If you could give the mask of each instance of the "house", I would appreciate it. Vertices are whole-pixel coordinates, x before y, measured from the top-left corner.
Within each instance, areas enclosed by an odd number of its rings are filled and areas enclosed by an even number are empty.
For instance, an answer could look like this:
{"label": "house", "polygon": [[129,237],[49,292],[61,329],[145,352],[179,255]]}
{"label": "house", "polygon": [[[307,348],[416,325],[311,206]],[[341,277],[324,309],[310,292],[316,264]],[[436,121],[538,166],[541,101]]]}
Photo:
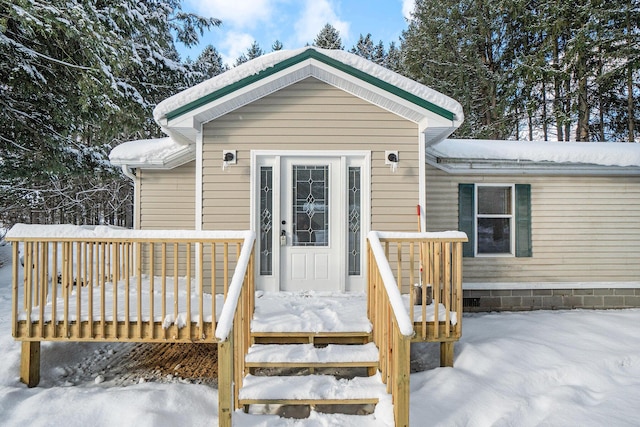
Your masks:
{"label": "house", "polygon": [[153,114],[168,138],[160,140],[133,141],[116,147],[110,155],[111,162],[135,173],[135,226],[140,229],[181,228],[200,230],[252,229],[258,233],[259,268],[255,271],[257,290],[365,291],[365,253],[367,232],[374,230],[407,232],[425,230],[424,222],[419,229],[416,206],[426,206],[426,169],[425,148],[450,135],[463,121],[462,106],[453,99],[348,52],[310,47],[298,50],[274,52],[246,63],[159,103]]}
{"label": "house", "polygon": [[427,230],[460,229],[470,237],[464,248],[464,302],[466,311],[551,309],[564,308],[619,308],[640,307],[640,143],[542,142],[446,140],[427,147],[426,190]]}
{"label": "house", "polygon": [[[462,230],[470,237],[464,252],[464,293],[466,310],[481,310],[594,307],[603,308],[640,306],[640,144],[621,143],[538,143],[515,141],[471,141],[446,139],[463,121],[462,107],[454,100],[346,52],[307,48],[296,51],[280,52],[262,57],[160,103],[153,115],[170,139],[126,143],[112,152],[111,162],[136,171],[136,223],[139,228],[252,229],[259,233],[260,268],[255,272],[257,289],[278,290],[306,289],[363,290],[364,250],[367,230],[417,231],[416,204],[421,207],[421,231]],[[327,246],[327,233],[337,245]]]}
{"label": "house", "polygon": [[[461,337],[463,302],[471,309],[518,309],[590,306],[638,306],[638,287],[640,146],[636,144],[537,144],[500,141],[463,141],[447,139],[465,119],[457,101],[348,52],[310,48],[275,52],[248,62],[159,103],[153,114],[167,138],[127,142],[115,148],[109,158],[135,182],[135,230],[70,230],[66,228],[17,226],[8,233],[15,256],[23,244],[26,268],[14,263],[12,334],[24,343],[20,378],[33,387],[39,380],[39,341],[120,341],[218,343],[220,425],[231,425],[240,408],[260,404],[324,406],[328,404],[375,406],[375,419],[401,426],[409,425],[411,342],[439,342],[441,366],[454,366],[454,343]],[[346,296],[343,312],[357,311],[361,318],[338,330],[292,320],[270,330],[264,308],[280,296],[297,293],[307,305],[283,303],[272,317],[305,316],[325,307],[317,303],[326,295]],[[258,368],[304,368],[313,374],[317,369],[358,368],[367,376],[339,382],[330,376],[285,377],[275,381],[252,374]]]}

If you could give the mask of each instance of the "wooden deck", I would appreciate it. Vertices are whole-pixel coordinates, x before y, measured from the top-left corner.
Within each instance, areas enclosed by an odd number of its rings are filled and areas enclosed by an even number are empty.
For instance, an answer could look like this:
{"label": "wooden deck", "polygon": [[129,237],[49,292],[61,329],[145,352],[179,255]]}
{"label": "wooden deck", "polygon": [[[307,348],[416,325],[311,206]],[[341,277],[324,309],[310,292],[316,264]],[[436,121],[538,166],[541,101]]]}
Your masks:
{"label": "wooden deck", "polygon": [[[369,237],[368,288],[362,299],[362,313],[358,321],[346,319],[342,322],[370,326],[353,330],[322,330],[250,328],[257,304],[254,287],[253,234],[221,232],[218,237],[172,236],[170,232],[148,233],[145,237],[128,238],[125,231],[104,237],[45,237],[26,233],[8,238],[13,244],[13,337],[23,342],[21,380],[31,387],[39,383],[40,341],[113,341],[217,343],[219,364],[219,425],[230,426],[234,411],[244,406],[262,402],[290,402],[291,398],[239,397],[250,368],[287,365],[277,362],[246,361],[250,347],[257,344],[360,345],[375,343],[379,359],[361,364],[369,376],[377,372],[391,397],[396,425],[409,425],[409,349],[411,341],[441,342],[441,366],[453,366],[453,344],[460,338],[462,329],[462,244],[467,238],[459,234],[450,235],[371,233]],[[345,366],[350,363],[335,360],[327,364],[298,360],[294,364],[314,371],[325,366]],[[350,401],[324,396],[298,400],[314,405]],[[371,403],[379,397],[362,397],[349,400]]]}

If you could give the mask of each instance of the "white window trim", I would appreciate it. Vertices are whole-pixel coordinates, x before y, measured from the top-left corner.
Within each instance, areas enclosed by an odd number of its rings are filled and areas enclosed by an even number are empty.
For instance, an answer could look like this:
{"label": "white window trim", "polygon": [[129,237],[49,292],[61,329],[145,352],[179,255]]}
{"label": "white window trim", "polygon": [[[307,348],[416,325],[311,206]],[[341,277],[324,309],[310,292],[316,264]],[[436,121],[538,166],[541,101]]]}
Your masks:
{"label": "white window trim", "polygon": [[[506,184],[492,183],[475,183],[474,194],[474,234],[475,236],[474,257],[515,257],[515,213],[515,184],[513,183]],[[479,218],[509,218],[510,222],[509,228],[510,230],[510,253],[479,253],[478,249],[479,243],[479,239],[477,226]],[[507,187],[511,188],[511,214],[507,215],[501,214],[487,214],[479,216],[478,212],[479,200],[479,187]]]}

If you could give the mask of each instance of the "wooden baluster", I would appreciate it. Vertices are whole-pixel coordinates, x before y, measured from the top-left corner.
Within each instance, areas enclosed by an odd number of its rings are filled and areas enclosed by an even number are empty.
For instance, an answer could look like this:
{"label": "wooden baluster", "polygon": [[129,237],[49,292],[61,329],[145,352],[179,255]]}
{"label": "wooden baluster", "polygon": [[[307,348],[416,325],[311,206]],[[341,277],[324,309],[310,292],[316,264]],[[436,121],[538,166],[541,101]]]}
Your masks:
{"label": "wooden baluster", "polygon": [[155,338],[155,318],[154,307],[155,291],[154,287],[155,281],[155,246],[154,242],[150,242],[149,245],[149,312],[150,334],[151,339],[154,340]]}
{"label": "wooden baluster", "polygon": [[136,260],[135,267],[137,279],[137,328],[138,338],[141,339],[143,338],[142,329],[142,315],[143,317],[142,305],[142,243],[138,241],[135,244],[135,254]]}
{"label": "wooden baluster", "polygon": [[415,267],[415,252],[414,243],[413,241],[409,243],[409,313],[410,321],[413,326],[414,322],[414,316],[415,294],[415,275],[414,271]]}
{"label": "wooden baluster", "polygon": [[448,338],[451,334],[451,324],[450,320],[451,314],[451,301],[450,297],[451,289],[451,243],[447,242],[442,243],[444,247],[443,254],[444,259],[443,266],[444,270],[443,287],[443,303],[445,307],[445,336]]}
{"label": "wooden baluster", "polygon": [[63,281],[62,285],[64,301],[63,324],[65,338],[69,338],[69,302],[70,286],[72,286],[72,277],[73,273],[72,262],[73,257],[72,250],[72,242],[65,241],[67,242],[63,242]]}
{"label": "wooden baluster", "polygon": [[[178,322],[179,306],[179,299],[178,295],[179,291],[179,281],[178,258],[179,246],[177,242],[173,244],[173,255],[174,291],[174,323],[176,326],[176,331],[178,330],[177,326]],[[176,336],[177,339],[177,333]]]}
{"label": "wooden baluster", "polygon": [[186,332],[188,339],[192,339],[191,316],[191,279],[192,281],[191,263],[192,253],[191,242],[186,242],[186,313],[185,317],[186,327]]}
{"label": "wooden baluster", "polygon": [[441,299],[441,251],[441,247],[440,243],[433,243],[434,252],[433,257],[433,274],[432,289],[434,308],[434,336],[436,339],[440,337],[439,329],[439,311]]}
{"label": "wooden baluster", "polygon": [[106,265],[108,258],[108,242],[101,242],[99,248],[100,255],[99,256],[99,274],[98,281],[100,296],[100,324],[101,336],[103,339],[106,338],[106,326],[105,321],[106,313],[105,292],[106,282],[107,280],[106,275],[108,271],[106,269]]}
{"label": "wooden baluster", "polygon": [[[198,329],[200,334],[200,338],[205,339],[204,322],[204,304],[203,271],[204,273],[203,265],[204,257],[203,253],[204,247],[203,243],[201,241],[197,243],[197,252],[198,260],[197,258],[198,270],[197,274],[198,278],[197,280],[198,296],[199,297],[198,304],[199,302],[198,309],[199,314]],[[212,297],[215,298],[215,293]]]}
{"label": "wooden baluster", "polygon": [[39,334],[40,338],[44,338],[45,322],[45,310],[47,302],[48,274],[48,243],[45,242],[40,243],[39,263],[41,266],[41,271],[39,279],[39,284],[40,290],[39,294],[40,298],[39,303]]}
{"label": "wooden baluster", "polygon": [[223,248],[223,285],[224,289],[223,292],[224,296],[224,300],[226,301],[228,290],[229,283],[228,282],[228,242],[224,242]]}
{"label": "wooden baluster", "polygon": [[113,241],[112,244],[112,255],[111,259],[112,271],[112,282],[113,316],[113,338],[119,338],[118,328],[117,297],[118,293],[119,265],[120,242]]}
{"label": "wooden baluster", "polygon": [[87,284],[88,298],[88,315],[89,337],[94,339],[94,306],[93,308],[94,300],[94,286],[96,262],[97,261],[95,257],[94,249],[98,243],[94,241],[89,243],[89,248],[88,258],[89,270],[88,268],[89,275]]}
{"label": "wooden baluster", "polygon": [[162,294],[161,299],[161,305],[162,317],[161,322],[163,326],[164,338],[167,339],[167,332],[168,328],[164,327],[164,323],[167,315],[166,304],[166,291],[167,285],[166,281],[167,275],[167,270],[166,261],[167,253],[166,242],[162,242],[161,249],[161,290]]}
{"label": "wooden baluster", "polygon": [[52,258],[51,265],[52,263],[51,276],[51,320],[52,336],[56,338],[58,337],[57,332],[57,319],[56,315],[57,307],[57,293],[59,282],[63,281],[62,280],[62,270],[58,271],[58,252],[59,242],[52,242]]}
{"label": "wooden baluster", "polygon": [[75,284],[76,292],[76,338],[81,337],[81,309],[82,301],[81,297],[82,279],[83,264],[82,260],[83,248],[83,242],[76,242],[75,246],[76,262],[76,271],[75,276],[73,279],[73,283]]}
{"label": "wooden baluster", "polygon": [[19,292],[19,283],[18,279],[19,275],[19,246],[20,242],[14,241],[12,244],[12,334],[14,337],[18,337],[18,324]]}
{"label": "wooden baluster", "polygon": [[426,341],[428,332],[427,327],[427,311],[426,309],[427,305],[429,284],[431,283],[431,266],[429,257],[432,252],[430,249],[429,243],[425,242],[421,242],[421,267],[423,268],[422,275],[422,280],[421,287],[422,291],[421,300],[422,328],[422,339]]}
{"label": "wooden baluster", "polygon": [[211,282],[212,304],[212,331],[215,333],[217,322],[217,313],[216,302],[217,298],[216,293],[217,292],[216,285],[217,268],[216,263],[216,243],[212,241],[211,246]]}
{"label": "wooden baluster", "polygon": [[30,316],[31,312],[32,300],[32,285],[33,263],[31,258],[32,248],[33,242],[24,241],[24,253],[23,257],[24,269],[24,281],[25,293],[24,308],[27,313],[27,324],[29,325],[31,321],[31,317]]}
{"label": "wooden baluster", "polygon": [[462,275],[462,242],[456,242],[453,246],[453,252],[454,264],[452,276],[454,293],[453,298],[455,302],[455,309],[457,322],[455,326],[455,336],[460,338],[461,334],[463,308]]}

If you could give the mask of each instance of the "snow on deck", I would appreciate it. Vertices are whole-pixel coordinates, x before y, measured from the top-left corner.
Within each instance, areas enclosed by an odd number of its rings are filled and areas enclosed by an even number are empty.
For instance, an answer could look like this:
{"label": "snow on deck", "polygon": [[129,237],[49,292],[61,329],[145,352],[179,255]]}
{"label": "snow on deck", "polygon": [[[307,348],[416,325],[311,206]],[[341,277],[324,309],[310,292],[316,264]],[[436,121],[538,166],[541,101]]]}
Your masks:
{"label": "snow on deck", "polygon": [[328,332],[372,332],[372,326],[367,316],[367,299],[365,293],[339,293],[311,291],[307,292],[257,292],[256,297],[256,304],[254,316],[251,325],[252,332],[307,332],[311,333]]}
{"label": "snow on deck", "polygon": [[[154,289],[152,294],[149,277],[143,277],[141,283],[141,293],[137,289],[137,279],[133,276],[129,282],[129,293],[128,297],[129,311],[129,322],[138,322],[138,300],[141,305],[141,321],[146,322],[151,321],[151,301],[153,301],[153,322],[163,322],[163,327],[167,328],[175,324],[180,328],[186,326],[187,312],[187,284],[185,278],[178,278],[178,294],[174,292],[174,281],[172,277],[167,278],[165,295],[166,313],[162,317],[162,306],[163,300],[161,280],[158,276],[154,280]],[[100,307],[104,303],[105,308],[105,321],[114,321],[114,295],[116,304],[115,318],[118,322],[126,321],[125,302],[127,298],[125,281],[119,281],[115,292],[109,281],[105,286],[104,298],[99,287],[80,287],[80,321],[89,321],[89,296],[92,292],[92,321],[101,321]],[[199,298],[195,290],[195,283],[193,280],[190,286],[191,321],[196,323],[200,321],[199,304]],[[56,322],[62,322],[64,318],[64,311],[65,301],[63,297],[62,285],[58,283],[56,291]],[[69,321],[77,321],[77,285],[70,290],[68,305]],[[212,322],[212,294],[203,293],[203,322]],[[49,293],[47,303],[44,309],[44,322],[52,322],[52,293]],[[223,295],[216,295],[216,317],[219,318],[223,303]],[[31,314],[31,322],[37,322],[40,318],[40,307],[34,307]],[[17,320],[26,320],[26,312],[21,311]],[[177,317],[174,311],[174,302],[177,297],[178,304]]]}
{"label": "snow on deck", "polygon": [[[314,333],[359,332],[370,333],[373,327],[367,316],[367,298],[365,293],[309,292],[267,292],[257,291],[255,302],[255,312],[251,327],[253,332],[289,332]],[[151,297],[151,282],[149,277],[143,276],[141,282],[141,320],[147,322],[151,320],[151,301],[153,300],[153,322],[162,322],[165,328],[175,324],[180,328],[186,326],[187,312],[187,287],[186,278],[182,277],[178,279],[178,294],[174,293],[173,277],[167,277],[165,298],[166,304],[166,312],[163,318],[161,309],[163,300],[161,282],[159,277],[154,278],[154,291]],[[100,308],[103,301],[99,287],[80,287],[81,321],[89,321],[89,294],[93,292],[93,321],[100,321]],[[129,321],[134,322],[138,321],[138,293],[136,276],[129,279]],[[116,288],[115,299],[117,303],[116,317],[118,321],[125,321],[125,281],[120,281]],[[104,294],[105,321],[113,321],[114,289],[108,281]],[[191,322],[198,322],[200,318],[198,297],[194,280],[190,286]],[[73,286],[68,301],[69,321],[77,321],[77,287]],[[212,322],[212,294],[203,293],[203,322]],[[58,283],[56,307],[56,322],[62,322],[64,313],[64,300],[62,296],[62,286]],[[49,323],[52,319],[52,302],[50,293],[44,311],[44,320]],[[216,295],[216,320],[219,320],[223,305],[223,295]],[[434,321],[435,307],[432,303],[426,307],[427,321]],[[414,322],[422,321],[422,307],[417,304],[414,308]],[[446,310],[444,304],[439,304],[438,321],[446,321]],[[31,322],[37,322],[40,318],[40,310],[36,306],[31,312]],[[451,325],[457,324],[457,315],[453,310],[450,314]],[[403,303],[408,313],[409,305],[408,295],[403,295]],[[178,314],[174,314],[174,299],[177,294]],[[26,312],[21,312],[18,320],[26,320]]]}
{"label": "snow on deck", "polygon": [[291,344],[267,345],[255,344],[249,348],[246,360],[249,363],[279,363],[283,362],[292,363],[334,363],[343,362],[347,360],[351,362],[377,362],[379,359],[379,353],[375,343],[371,342],[363,345],[342,345],[330,344],[325,347],[316,348],[313,344]]}
{"label": "snow on deck", "polygon": [[339,400],[376,398],[383,399],[387,397],[386,388],[379,374],[369,377],[356,377],[352,379],[338,379],[329,375],[281,376],[261,376],[247,375],[243,381],[243,386],[239,393],[239,400],[258,400],[262,399],[285,400],[317,400],[332,399]]}

